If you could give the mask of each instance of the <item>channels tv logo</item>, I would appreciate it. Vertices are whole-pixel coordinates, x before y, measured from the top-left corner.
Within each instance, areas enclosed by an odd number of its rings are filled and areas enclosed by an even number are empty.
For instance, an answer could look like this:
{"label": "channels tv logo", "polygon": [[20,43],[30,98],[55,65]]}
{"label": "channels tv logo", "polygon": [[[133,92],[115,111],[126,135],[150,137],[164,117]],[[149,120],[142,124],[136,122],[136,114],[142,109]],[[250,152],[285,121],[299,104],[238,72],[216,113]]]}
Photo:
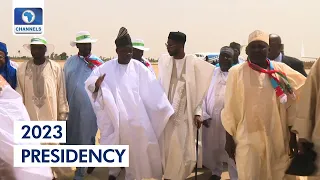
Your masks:
{"label": "channels tv logo", "polygon": [[32,35],[32,34],[36,35],[43,34],[43,9],[41,8],[15,8],[14,11],[14,30],[15,34],[25,34]]}

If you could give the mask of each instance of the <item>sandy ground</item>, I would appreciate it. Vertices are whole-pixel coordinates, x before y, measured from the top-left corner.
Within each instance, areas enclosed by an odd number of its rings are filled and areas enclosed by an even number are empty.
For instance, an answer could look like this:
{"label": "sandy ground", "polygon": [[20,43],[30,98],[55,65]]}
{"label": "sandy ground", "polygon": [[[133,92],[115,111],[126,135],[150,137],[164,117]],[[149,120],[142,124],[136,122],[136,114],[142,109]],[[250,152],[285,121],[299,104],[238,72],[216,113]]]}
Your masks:
{"label": "sandy ground", "polygon": [[[107,180],[108,178],[108,169],[106,168],[96,168],[91,175],[86,175],[85,180]],[[208,180],[211,175],[211,173],[208,169],[204,168],[198,170],[198,180]],[[58,178],[58,180],[72,180],[74,173],[73,175],[73,171],[72,171],[68,173],[67,173],[63,176]],[[222,180],[228,180],[229,178],[228,172],[225,171],[222,175]],[[158,74],[158,66],[157,64],[153,64],[153,67],[156,74]],[[123,169],[118,180],[124,180],[124,171]],[[193,172],[188,178],[187,180],[191,180],[195,179],[194,174]],[[58,62],[63,68],[64,64],[64,61],[58,61]],[[97,138],[99,138],[99,131],[97,134]],[[17,61],[19,65],[21,62],[21,61]],[[309,70],[305,70],[307,71],[308,74],[309,72]],[[71,169],[75,170],[74,168]],[[226,167],[225,170],[227,169]]]}

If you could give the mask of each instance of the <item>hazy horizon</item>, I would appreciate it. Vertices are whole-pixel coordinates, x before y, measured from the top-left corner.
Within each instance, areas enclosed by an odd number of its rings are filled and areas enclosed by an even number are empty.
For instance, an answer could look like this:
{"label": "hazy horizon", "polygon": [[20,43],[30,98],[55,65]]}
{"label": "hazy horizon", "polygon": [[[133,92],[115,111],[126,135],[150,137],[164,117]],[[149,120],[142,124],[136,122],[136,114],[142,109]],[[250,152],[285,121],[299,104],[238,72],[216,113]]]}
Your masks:
{"label": "hazy horizon", "polygon": [[[284,44],[286,54],[300,59],[301,47],[303,41],[306,56],[319,57],[320,53],[315,48],[320,37],[320,26],[318,22],[320,15],[317,11],[320,5],[320,1],[314,0],[308,0],[307,3],[297,0],[241,0],[200,0],[196,1],[188,0],[171,0],[153,1],[143,0],[131,1],[127,0],[121,1],[113,1],[97,0],[93,1],[75,0],[64,1],[60,0],[53,1],[45,0],[45,37],[49,43],[55,45],[55,53],[59,54],[65,51],[68,55],[77,53],[77,49],[70,46],[70,41],[75,39],[75,35],[78,31],[85,30],[89,31],[93,38],[97,38],[98,42],[93,45],[92,53],[99,56],[108,57],[116,56],[114,41],[117,35],[119,28],[123,26],[127,28],[132,39],[139,38],[143,39],[151,51],[145,52],[145,57],[158,58],[160,54],[166,53],[165,42],[170,31],[181,31],[187,34],[186,53],[205,52],[218,52],[221,47],[227,45],[233,41],[246,44],[248,35],[254,30],[259,29],[269,33],[275,33],[280,35]],[[21,45],[28,43],[31,37],[14,36],[12,32],[12,0],[2,1],[0,16],[5,17],[2,21],[3,25],[0,41],[7,43],[10,56],[17,56],[20,49],[22,55],[31,55]]]}

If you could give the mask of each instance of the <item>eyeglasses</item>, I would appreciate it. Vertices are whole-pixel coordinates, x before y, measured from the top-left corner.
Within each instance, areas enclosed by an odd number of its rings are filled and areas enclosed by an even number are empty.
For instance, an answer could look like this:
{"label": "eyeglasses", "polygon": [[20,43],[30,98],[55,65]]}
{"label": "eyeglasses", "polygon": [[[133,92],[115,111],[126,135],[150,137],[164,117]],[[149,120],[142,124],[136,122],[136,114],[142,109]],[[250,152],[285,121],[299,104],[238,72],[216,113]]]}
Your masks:
{"label": "eyeglasses", "polygon": [[165,45],[167,48],[172,48],[176,46],[177,45],[168,45],[166,42]]}
{"label": "eyeglasses", "polygon": [[5,59],[5,57],[0,55],[0,59]]}

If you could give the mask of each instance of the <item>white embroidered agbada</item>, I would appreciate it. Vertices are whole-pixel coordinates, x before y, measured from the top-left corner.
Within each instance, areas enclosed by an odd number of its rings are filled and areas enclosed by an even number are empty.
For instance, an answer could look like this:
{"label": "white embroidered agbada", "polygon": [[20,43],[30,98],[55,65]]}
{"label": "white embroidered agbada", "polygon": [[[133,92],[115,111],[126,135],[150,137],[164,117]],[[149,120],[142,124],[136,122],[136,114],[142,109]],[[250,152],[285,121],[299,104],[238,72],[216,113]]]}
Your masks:
{"label": "white embroidered agbada", "polygon": [[[97,117],[97,123],[101,133],[100,144],[107,145],[129,145],[130,151],[129,153],[130,159],[129,158],[130,167],[126,169],[126,179],[132,180],[135,179],[140,180],[144,178],[149,178],[162,179],[162,171],[160,151],[158,140],[164,129],[168,120],[173,113],[173,109],[167,98],[160,84],[152,72],[141,63],[135,60],[131,60],[129,64],[119,64],[116,58],[107,62],[95,69],[85,83],[88,94],[90,98]],[[95,83],[99,76],[106,74],[100,89],[97,93],[92,93],[95,87]],[[111,167],[109,174],[117,176],[120,168],[115,169]]]}
{"label": "white embroidered agbada", "polygon": [[[292,126],[296,113],[296,101],[289,97],[287,103],[281,104],[271,83],[269,76],[251,69],[247,63],[243,63],[230,68],[228,76],[225,98],[225,105],[221,115],[223,125],[225,129],[233,138],[236,144],[236,150],[235,157],[239,180],[280,180],[285,178],[285,172],[289,164],[289,132],[288,127]],[[305,77],[288,66],[282,63],[271,61],[275,69],[284,72],[297,96],[299,96],[299,89],[304,83]]]}
{"label": "white embroidered agbada", "polygon": [[65,82],[63,70],[61,66],[57,63],[51,60],[47,60],[41,65],[35,65],[32,60],[30,60],[20,65],[17,71],[17,92],[19,92],[23,99],[25,105],[29,114],[31,120],[35,121],[44,120],[66,120],[69,108],[66,96]]}
{"label": "white embroidered agbada", "polygon": [[226,132],[222,124],[221,119],[221,112],[224,106],[224,100],[226,85],[227,78],[228,76],[228,72],[222,72],[219,66],[218,68],[215,68],[210,86],[207,95],[204,100],[202,108],[203,110],[203,120],[210,119],[210,124],[209,128],[202,126],[202,130],[203,160],[203,165],[211,170],[212,175],[216,175],[221,177],[223,170],[223,162],[227,162],[229,171],[230,178],[233,180],[237,179],[237,175],[235,162],[229,158],[227,153],[225,150],[226,136]]}
{"label": "white embroidered agbada", "polygon": [[162,137],[161,147],[164,172],[164,179],[180,180],[185,179],[190,175],[194,168],[196,163],[196,127],[194,123],[194,115],[202,115],[202,102],[207,90],[208,90],[212,76],[214,66],[204,61],[199,59],[193,55],[186,55],[182,60],[176,60],[166,54],[160,57],[158,65],[159,69],[159,78],[169,100],[173,106],[175,113],[170,119]]}
{"label": "white embroidered agbada", "polygon": [[[30,168],[23,168],[13,167],[14,151],[14,145],[23,145],[20,143],[18,144],[14,142],[14,135],[13,131],[14,127],[14,121],[30,121],[28,114],[24,105],[23,104],[21,96],[7,84],[7,85],[2,84],[4,79],[0,76],[0,87],[2,87],[2,91],[0,91],[0,179],[7,180],[52,180],[53,178],[52,172],[50,167]],[[39,144],[33,143],[32,145],[41,145]],[[23,143],[25,146],[28,143]]]}

